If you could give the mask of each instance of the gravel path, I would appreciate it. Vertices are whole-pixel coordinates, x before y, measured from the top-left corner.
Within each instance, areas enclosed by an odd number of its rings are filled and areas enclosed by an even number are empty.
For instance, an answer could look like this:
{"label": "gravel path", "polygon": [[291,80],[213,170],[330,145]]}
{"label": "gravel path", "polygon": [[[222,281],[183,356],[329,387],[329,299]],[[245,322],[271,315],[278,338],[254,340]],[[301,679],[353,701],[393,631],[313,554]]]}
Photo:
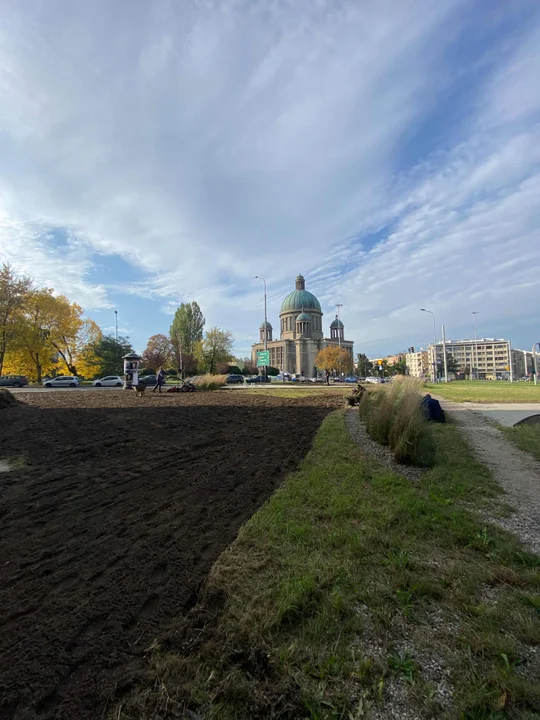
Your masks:
{"label": "gravel path", "polygon": [[387,466],[397,474],[404,476],[410,480],[415,481],[419,480],[426,470],[401,464],[397,462],[388,446],[381,445],[371,439],[360,419],[358,408],[349,408],[345,414],[345,424],[354,442],[358,445],[365,454],[374,459]]}
{"label": "gravel path", "polygon": [[496,519],[497,524],[517,535],[536,552],[540,552],[540,464],[531,456],[512,445],[505,437],[502,432],[490,424],[481,413],[470,409],[463,405],[439,398],[443,407],[455,420],[462,430],[474,453],[492,472],[495,480],[501,485],[507,494],[509,504],[514,508],[515,514],[507,518]]}

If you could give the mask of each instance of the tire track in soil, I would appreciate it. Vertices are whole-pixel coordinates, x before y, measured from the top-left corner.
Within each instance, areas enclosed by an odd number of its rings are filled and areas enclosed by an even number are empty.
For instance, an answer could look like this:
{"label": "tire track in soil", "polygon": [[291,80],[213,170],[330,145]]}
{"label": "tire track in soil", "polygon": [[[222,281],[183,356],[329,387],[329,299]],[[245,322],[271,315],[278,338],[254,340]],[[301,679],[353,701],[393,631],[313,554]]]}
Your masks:
{"label": "tire track in soil", "polygon": [[148,402],[136,402],[132,394],[42,394],[18,396],[31,406],[2,410],[0,444],[25,460],[21,467],[0,477],[0,717],[16,720],[93,719],[101,716],[109,700],[143,671],[143,652],[170,622],[195,604],[198,590],[216,557],[236,536],[238,529],[306,454],[323,416],[342,403],[340,397],[312,397],[295,400],[225,393],[153,398]]}

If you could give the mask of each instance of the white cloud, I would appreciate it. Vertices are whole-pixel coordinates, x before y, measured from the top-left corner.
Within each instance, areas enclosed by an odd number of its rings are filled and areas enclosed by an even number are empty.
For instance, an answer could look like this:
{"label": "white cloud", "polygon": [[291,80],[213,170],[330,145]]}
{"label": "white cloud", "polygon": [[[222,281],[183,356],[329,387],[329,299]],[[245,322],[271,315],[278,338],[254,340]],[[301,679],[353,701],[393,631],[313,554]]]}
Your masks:
{"label": "white cloud", "polygon": [[[360,343],[382,343],[417,332],[419,304],[436,306],[441,317],[458,317],[474,300],[486,318],[519,314],[530,299],[531,268],[537,261],[538,130],[533,124],[540,107],[537,88],[540,18],[536,13],[523,40],[514,34],[498,48],[481,48],[468,62],[486,74],[473,101],[463,98],[463,106],[427,155],[415,133],[468,72],[453,44],[467,30],[469,3],[450,1],[352,3],[344,0],[262,2],[242,0],[200,3],[130,2],[128,14],[122,4],[41,2],[17,3],[11,0],[0,7],[0,209],[3,219],[0,250],[22,269],[91,308],[112,306],[106,292],[118,292],[118,284],[89,282],[93,252],[121,256],[147,273],[144,281],[123,283],[122,291],[154,300],[165,313],[183,299],[198,299],[209,321],[232,328],[241,343],[256,334],[261,310],[261,289],[252,276],[262,273],[268,278],[274,322],[280,298],[290,287],[298,270],[306,275],[328,310],[341,299],[349,333]],[[39,231],[67,227],[71,240],[67,249],[54,246]],[[364,242],[367,235],[391,227],[373,250]]]}

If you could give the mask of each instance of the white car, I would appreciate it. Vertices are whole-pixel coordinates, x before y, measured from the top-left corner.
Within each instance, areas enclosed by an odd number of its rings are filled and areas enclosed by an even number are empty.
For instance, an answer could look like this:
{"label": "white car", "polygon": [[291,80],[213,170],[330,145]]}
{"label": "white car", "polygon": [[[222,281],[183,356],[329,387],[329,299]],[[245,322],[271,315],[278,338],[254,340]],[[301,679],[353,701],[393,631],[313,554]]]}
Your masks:
{"label": "white car", "polygon": [[380,378],[372,376],[371,377],[367,377],[366,380],[367,383],[379,384],[382,382],[381,378]]}
{"label": "white car", "polygon": [[59,376],[44,382],[44,387],[48,388],[61,387],[76,387],[80,385],[80,381],[78,377],[74,376]]}
{"label": "white car", "polygon": [[122,377],[118,376],[106,376],[106,377],[96,380],[92,383],[94,387],[123,387],[124,381]]}

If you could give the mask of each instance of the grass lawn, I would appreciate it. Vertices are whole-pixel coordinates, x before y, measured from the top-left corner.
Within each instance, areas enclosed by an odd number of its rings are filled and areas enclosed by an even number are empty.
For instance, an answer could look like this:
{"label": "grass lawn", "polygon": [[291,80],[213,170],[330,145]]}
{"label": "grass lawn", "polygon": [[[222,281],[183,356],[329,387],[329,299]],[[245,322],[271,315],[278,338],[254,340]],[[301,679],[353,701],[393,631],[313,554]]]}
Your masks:
{"label": "grass lawn", "polygon": [[473,458],[455,425],[435,426],[437,453],[435,466],[416,485],[365,459],[344,428],[344,411],[337,411],[325,420],[306,459],[260,511],[244,525],[237,539],[214,566],[199,605],[151,650],[149,680],[124,697],[111,716],[118,720],[181,716],[186,707],[195,712],[184,717],[246,720],[254,718],[360,720],[372,706],[377,718],[388,718],[390,706],[404,718],[413,716],[471,720],[506,718],[531,720],[540,714],[540,662],[535,648],[540,642],[540,557],[525,552],[516,539],[467,509],[473,506],[497,506],[498,491],[487,470]]}
{"label": "grass lawn", "polygon": [[520,425],[512,427],[501,427],[508,439],[515,443],[521,449],[533,455],[536,459],[540,461],[540,424],[534,425]]}
{"label": "grass lawn", "polygon": [[426,384],[426,391],[459,402],[468,401],[472,402],[517,403],[540,402],[540,385],[534,386],[534,383],[526,382],[519,382],[511,383],[503,381],[454,381],[450,383]]}

